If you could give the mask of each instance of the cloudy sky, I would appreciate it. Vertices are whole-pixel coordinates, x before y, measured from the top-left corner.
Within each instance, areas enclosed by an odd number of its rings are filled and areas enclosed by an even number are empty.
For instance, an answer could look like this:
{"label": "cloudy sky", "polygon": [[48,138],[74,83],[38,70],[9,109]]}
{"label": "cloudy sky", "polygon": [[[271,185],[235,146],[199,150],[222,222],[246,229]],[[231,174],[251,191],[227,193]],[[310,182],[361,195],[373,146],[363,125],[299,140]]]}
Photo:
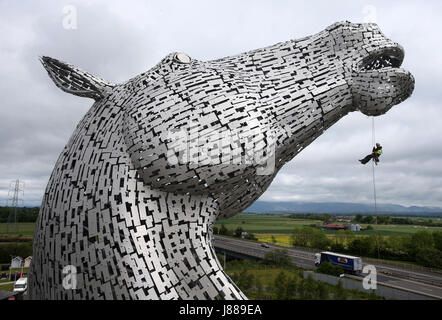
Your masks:
{"label": "cloudy sky", "polygon": [[[182,51],[199,60],[210,60],[317,33],[334,22],[346,20],[354,22],[376,21],[386,36],[402,45],[407,50],[403,67],[411,71],[416,78],[416,88],[412,97],[383,116],[376,118],[376,138],[385,146],[381,164],[376,170],[378,202],[408,205],[442,206],[442,82],[441,1],[256,1],[239,1],[233,0],[211,1],[28,1],[0,0],[0,152],[0,205],[5,205],[11,180],[19,179],[25,182],[23,200],[26,205],[40,205],[45,187],[57,158],[79,121],[92,104],[92,100],[69,95],[56,88],[38,61],[39,56],[46,55],[66,61],[114,83],[122,82],[152,67],[170,52]],[[274,201],[334,201],[370,203],[373,198],[371,165],[363,166],[356,161],[372,149],[371,119],[360,113],[352,113],[341,120],[283,168],[261,200]]]}

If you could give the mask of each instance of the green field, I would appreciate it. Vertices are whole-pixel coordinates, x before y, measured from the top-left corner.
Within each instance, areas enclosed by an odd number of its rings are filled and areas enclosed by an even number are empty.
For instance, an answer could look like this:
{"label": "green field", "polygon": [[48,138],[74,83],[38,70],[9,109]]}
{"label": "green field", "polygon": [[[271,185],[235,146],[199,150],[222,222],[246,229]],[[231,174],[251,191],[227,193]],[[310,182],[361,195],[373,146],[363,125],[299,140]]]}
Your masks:
{"label": "green field", "polygon": [[[214,225],[219,228],[223,223],[227,229],[234,230],[238,227],[240,227],[245,231],[250,233],[265,234],[273,234],[278,235],[291,234],[295,226],[307,226],[313,224],[322,225],[322,221],[306,219],[306,220],[289,218],[288,215],[276,215],[254,214],[241,214],[232,218],[223,220],[218,220]],[[374,230],[355,232],[356,235],[369,235],[375,233],[377,229],[380,235],[388,236],[394,234],[404,235],[405,234],[412,234],[418,231],[424,230],[433,231],[442,231],[442,227],[431,227],[408,225],[371,225],[374,229]],[[333,230],[328,230],[324,232],[331,237],[338,232]],[[364,229],[367,225],[361,224]]]}
{"label": "green field", "polygon": [[34,232],[34,227],[35,223],[30,222],[30,223],[25,222],[27,223],[17,223],[17,229],[16,231],[13,224],[9,225],[9,231],[7,223],[0,223],[0,235],[15,236],[23,235],[24,236],[33,236]]}
{"label": "green field", "polygon": [[[264,214],[240,214],[232,218],[223,220],[218,220],[214,225],[219,228],[223,223],[228,230],[234,230],[239,226],[245,231],[250,233],[263,234],[287,235],[292,233],[293,229],[298,226],[307,226],[313,224],[322,225],[322,220],[298,219],[289,218],[288,215]],[[355,235],[369,235],[375,233],[377,229],[380,234],[386,236],[394,234],[404,235],[405,234],[412,234],[418,231],[424,230],[433,231],[441,231],[442,227],[430,227],[410,225],[371,225],[375,230],[356,232]],[[34,232],[34,223],[17,223],[17,231],[11,229],[7,232],[7,223],[0,223],[0,236],[17,236],[21,235],[25,237],[33,236]],[[331,237],[338,231],[328,230],[324,232]],[[367,225],[361,224],[364,229]]]}
{"label": "green field", "polygon": [[5,291],[13,291],[14,283],[9,283],[5,284],[0,284],[0,290]]}
{"label": "green field", "polygon": [[276,234],[289,234],[293,231],[293,227],[313,224],[317,223],[318,224],[322,222],[319,220],[304,220],[288,218],[288,215],[279,215],[271,214],[273,215],[259,214],[240,214],[232,218],[223,220],[218,220],[215,224],[216,227],[220,227],[223,223],[227,229],[234,230],[238,227],[240,227],[245,231],[251,233]]}

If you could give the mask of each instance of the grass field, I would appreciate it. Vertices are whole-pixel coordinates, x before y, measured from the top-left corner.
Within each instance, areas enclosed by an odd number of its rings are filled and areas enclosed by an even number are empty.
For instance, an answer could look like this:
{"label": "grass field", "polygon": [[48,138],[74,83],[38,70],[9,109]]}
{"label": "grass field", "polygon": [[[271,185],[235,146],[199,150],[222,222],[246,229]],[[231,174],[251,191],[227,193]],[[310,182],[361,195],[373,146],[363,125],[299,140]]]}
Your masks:
{"label": "grass field", "polygon": [[[299,275],[296,271],[290,269],[284,268],[280,268],[270,267],[266,268],[253,266],[255,267],[248,269],[248,273],[253,275],[257,279],[264,285],[268,285],[273,284],[276,278],[281,271],[285,272],[292,275]],[[240,274],[243,269],[242,267],[238,267],[234,266],[233,269],[228,262],[226,272],[230,277],[234,276],[234,273]]]}
{"label": "grass field", "polygon": [[12,223],[9,227],[9,231],[8,229],[8,225],[5,223],[0,223],[0,235],[15,236],[21,235],[26,236],[33,236],[34,232],[34,223],[17,223],[17,230],[14,229],[14,225]]}
{"label": "grass field", "polygon": [[0,290],[3,291],[13,291],[14,283],[9,283],[5,284],[0,284]]}
{"label": "grass field", "polygon": [[[223,223],[227,229],[234,230],[238,227],[241,227],[244,231],[260,235],[263,238],[265,234],[274,235],[283,242],[287,239],[282,235],[290,235],[295,226],[307,226],[313,224],[321,225],[323,221],[317,220],[310,220],[294,219],[290,218],[286,215],[274,215],[252,214],[241,214],[230,219],[220,220],[216,222],[215,226],[220,227]],[[380,234],[386,236],[394,234],[412,234],[421,230],[426,230],[430,231],[437,230],[442,231],[442,227],[429,227],[409,225],[372,225],[374,230],[355,232],[356,235],[369,235],[375,233],[377,229]],[[328,230],[324,232],[332,238],[338,231]],[[367,225],[361,224],[364,229]]]}
{"label": "grass field", "polygon": [[[235,230],[238,226],[247,232],[257,234],[261,237],[267,239],[265,235],[274,235],[282,243],[286,241],[287,237],[286,235],[290,235],[295,227],[300,226],[307,226],[313,224],[321,225],[322,221],[318,220],[300,219],[294,219],[290,218],[286,215],[246,214],[240,214],[232,218],[223,220],[218,220],[214,225],[219,228],[223,224],[230,230]],[[426,230],[430,231],[437,230],[442,231],[442,227],[429,227],[409,225],[371,225],[375,230],[357,232],[356,235],[367,235],[375,233],[377,229],[381,235],[387,236],[393,234],[412,234],[421,230]],[[0,222],[0,236],[17,236],[21,235],[25,237],[32,237],[34,233],[34,223],[17,223],[17,231],[10,229],[7,233],[7,224]],[[338,231],[328,230],[324,232],[332,238]],[[364,229],[367,225],[361,224]]]}
{"label": "grass field", "polygon": [[215,224],[215,226],[220,227],[223,223],[227,229],[234,230],[240,226],[245,231],[251,233],[276,234],[291,234],[294,227],[308,225],[322,222],[319,220],[305,220],[291,219],[284,215],[279,215],[271,214],[273,215],[257,214],[240,214],[232,218],[223,220],[218,220]]}

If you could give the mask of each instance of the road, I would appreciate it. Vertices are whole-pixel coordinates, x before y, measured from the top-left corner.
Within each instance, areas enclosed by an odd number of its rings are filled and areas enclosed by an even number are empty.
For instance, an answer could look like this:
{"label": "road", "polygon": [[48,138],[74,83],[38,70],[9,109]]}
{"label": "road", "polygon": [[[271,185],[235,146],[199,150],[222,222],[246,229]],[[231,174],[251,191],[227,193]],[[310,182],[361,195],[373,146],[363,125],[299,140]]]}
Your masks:
{"label": "road", "polygon": [[[417,293],[439,298],[442,299],[442,275],[434,273],[409,271],[398,267],[387,266],[381,263],[369,263],[375,266],[378,273],[377,278],[378,283],[399,288]],[[269,244],[269,248],[262,247],[260,243],[216,236],[214,240],[215,247],[240,253],[246,255],[259,258],[263,258],[265,253],[275,249],[287,249],[288,254],[292,259],[295,265],[305,269],[314,269],[314,253],[292,248],[287,248]]]}

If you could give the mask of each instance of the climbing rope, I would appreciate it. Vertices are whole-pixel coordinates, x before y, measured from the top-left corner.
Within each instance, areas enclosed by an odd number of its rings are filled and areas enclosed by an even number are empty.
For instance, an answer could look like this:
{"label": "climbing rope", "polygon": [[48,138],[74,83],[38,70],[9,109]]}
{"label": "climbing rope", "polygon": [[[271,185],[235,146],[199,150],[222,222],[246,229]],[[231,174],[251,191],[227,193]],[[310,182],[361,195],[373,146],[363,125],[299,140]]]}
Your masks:
{"label": "climbing rope", "polygon": [[[378,257],[379,259],[380,253],[379,237],[378,228],[378,215],[377,206],[376,185],[376,180],[375,169],[376,161],[374,157],[372,160],[372,177],[373,187],[374,203],[376,219],[376,240]],[[374,146],[376,142],[375,120],[372,116],[372,146]]]}
{"label": "climbing rope", "polygon": [[[376,187],[376,183],[375,168],[375,164],[376,162],[374,157],[372,160],[372,174],[373,178],[372,179],[373,183],[374,201],[375,210],[376,218],[376,225],[377,223],[377,206]],[[376,138],[375,125],[374,117],[372,117],[372,146],[374,146],[376,142]]]}

